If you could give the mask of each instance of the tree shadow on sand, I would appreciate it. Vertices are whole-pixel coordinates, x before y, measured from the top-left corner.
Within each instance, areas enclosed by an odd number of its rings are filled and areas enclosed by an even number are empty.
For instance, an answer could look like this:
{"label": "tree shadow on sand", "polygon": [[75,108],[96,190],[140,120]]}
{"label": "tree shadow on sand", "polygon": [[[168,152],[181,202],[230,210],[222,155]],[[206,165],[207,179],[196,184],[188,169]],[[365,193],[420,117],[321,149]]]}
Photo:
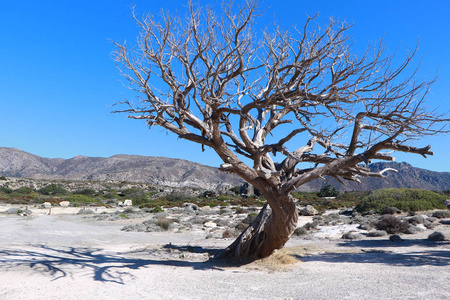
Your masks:
{"label": "tree shadow on sand", "polygon": [[[54,248],[44,245],[37,245],[31,250],[5,249],[0,249],[0,271],[6,271],[19,268],[29,268],[34,272],[48,275],[54,280],[73,275],[73,269],[81,269],[91,275],[94,281],[109,282],[121,284],[125,284],[125,279],[134,277],[129,271],[144,268],[148,268],[155,265],[183,267],[191,268],[195,270],[223,270],[223,267],[230,266],[228,262],[220,261],[209,256],[219,251],[215,249],[206,249],[201,247],[183,246],[179,246],[168,244],[159,249],[143,249],[131,252],[110,254],[99,248],[76,247],[58,248]],[[201,257],[190,256],[189,254],[204,255]]]}
{"label": "tree shadow on sand", "polygon": [[[361,253],[356,253],[342,252],[338,251],[331,253],[326,253],[306,256],[299,258],[304,262],[310,262],[317,261],[333,263],[361,263],[384,264],[396,266],[405,266],[409,267],[422,266],[446,266],[450,265],[450,242],[439,242],[417,239],[406,240],[398,241],[398,242],[392,242],[388,240],[361,240],[344,242],[339,244],[339,246],[350,248],[361,248]],[[406,251],[413,246],[417,246],[411,251]],[[401,246],[403,251],[397,251]]]}

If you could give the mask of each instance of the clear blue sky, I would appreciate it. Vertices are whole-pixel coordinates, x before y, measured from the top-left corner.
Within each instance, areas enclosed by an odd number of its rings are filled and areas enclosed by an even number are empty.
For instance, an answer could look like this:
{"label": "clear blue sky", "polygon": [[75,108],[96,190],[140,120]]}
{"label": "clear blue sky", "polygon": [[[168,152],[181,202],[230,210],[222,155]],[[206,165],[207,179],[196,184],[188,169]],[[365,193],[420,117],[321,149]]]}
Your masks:
{"label": "clear blue sky", "polygon": [[[121,84],[115,62],[110,58],[114,47],[111,41],[135,40],[139,30],[130,17],[130,6],[135,4],[138,13],[158,13],[162,7],[173,12],[183,13],[186,0],[149,1],[137,0],[79,0],[75,1],[47,0],[0,0],[0,146],[18,148],[37,155],[54,158],[70,158],[76,155],[97,156],[105,157],[117,154],[133,154],[187,159],[218,167],[221,161],[211,149],[202,153],[199,145],[180,140],[156,127],[149,131],[144,122],[127,119],[125,115],[110,114],[112,104],[121,100],[127,91]],[[287,26],[291,24],[304,25],[305,11],[310,15],[320,12],[320,20],[326,23],[328,16],[353,22],[354,26],[350,33],[355,40],[356,51],[361,51],[371,41],[378,41],[384,37],[388,51],[403,53],[407,48],[413,49],[420,36],[420,47],[416,62],[421,62],[420,76],[431,79],[439,69],[439,77],[430,94],[429,107],[438,107],[443,111],[450,111],[450,105],[448,89],[450,85],[450,61],[449,57],[450,41],[450,1],[441,0],[427,1],[380,0],[376,1],[322,0],[311,1],[289,0],[265,0],[262,5],[268,8],[264,18],[258,22],[262,26],[273,19]],[[398,161],[406,161],[418,167],[439,171],[450,171],[450,140],[448,135],[422,139],[415,146],[431,145],[436,155],[426,159],[416,155],[398,155]],[[200,0],[201,5],[219,2]]]}

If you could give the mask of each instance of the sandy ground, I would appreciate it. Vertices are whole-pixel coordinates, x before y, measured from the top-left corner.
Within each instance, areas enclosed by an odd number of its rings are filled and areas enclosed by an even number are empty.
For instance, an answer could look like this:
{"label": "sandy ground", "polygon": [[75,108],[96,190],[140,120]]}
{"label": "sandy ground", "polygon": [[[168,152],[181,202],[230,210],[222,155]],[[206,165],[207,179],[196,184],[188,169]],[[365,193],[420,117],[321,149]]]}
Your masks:
{"label": "sandy ground", "polygon": [[[51,216],[46,210],[41,210],[28,217],[0,214],[0,299],[450,299],[450,241],[432,242],[425,239],[432,231],[403,236],[404,242],[393,243],[386,238],[373,238],[346,242],[339,237],[346,228],[324,228],[315,236],[308,239],[292,237],[280,256],[282,260],[288,252],[296,263],[285,265],[275,259],[256,262],[239,266],[209,259],[209,254],[230,244],[232,240],[216,239],[206,239],[207,231],[151,233],[145,232],[124,232],[119,230],[125,225],[135,223],[140,220],[96,221],[89,217],[74,214],[78,209],[53,209]],[[434,230],[450,235],[450,225],[441,225]]]}

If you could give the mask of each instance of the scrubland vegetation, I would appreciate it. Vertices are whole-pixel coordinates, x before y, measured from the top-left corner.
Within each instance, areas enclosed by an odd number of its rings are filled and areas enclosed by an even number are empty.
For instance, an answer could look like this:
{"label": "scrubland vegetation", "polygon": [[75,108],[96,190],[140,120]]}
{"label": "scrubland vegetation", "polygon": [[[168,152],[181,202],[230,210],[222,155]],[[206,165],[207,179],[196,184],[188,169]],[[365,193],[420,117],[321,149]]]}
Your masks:
{"label": "scrubland vegetation", "polygon": [[[234,187],[222,192],[202,190],[198,189],[149,187],[145,189],[133,187],[131,183],[122,183],[126,188],[120,189],[121,185],[113,187],[105,185],[103,189],[84,188],[70,191],[66,188],[67,182],[52,182],[41,188],[35,189],[25,186],[14,189],[10,188],[6,185],[0,187],[0,201],[7,203],[32,205],[36,205],[46,202],[57,204],[63,201],[69,201],[71,206],[84,206],[88,205],[97,206],[115,206],[126,199],[133,200],[133,205],[154,212],[161,212],[163,207],[179,207],[188,202],[199,206],[222,207],[230,206],[247,207],[264,205],[265,201],[264,197],[253,195],[249,196],[242,194],[242,188]],[[450,190],[437,192],[415,189],[384,189],[372,191],[359,191],[342,193],[327,185],[318,192],[294,192],[293,196],[300,207],[311,205],[321,212],[330,209],[344,209],[354,208],[359,213],[363,214],[368,212],[382,214],[386,208],[393,207],[405,212],[412,211],[420,211],[438,209],[445,209],[444,201],[450,197]],[[6,182],[8,178],[1,179]]]}

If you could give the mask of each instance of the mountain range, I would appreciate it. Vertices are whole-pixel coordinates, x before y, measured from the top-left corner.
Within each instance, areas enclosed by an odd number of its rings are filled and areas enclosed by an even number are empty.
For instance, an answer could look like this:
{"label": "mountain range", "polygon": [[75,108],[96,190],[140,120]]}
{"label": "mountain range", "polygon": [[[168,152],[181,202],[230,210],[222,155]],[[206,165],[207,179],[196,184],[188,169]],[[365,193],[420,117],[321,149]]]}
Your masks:
{"label": "mountain range", "polygon": [[[185,160],[168,158],[133,155],[115,155],[107,158],[99,157],[76,156],[70,159],[52,158],[45,158],[14,148],[0,147],[0,175],[11,177],[19,177],[41,179],[105,181],[109,180],[152,183],[176,187],[196,187],[206,189],[217,189],[223,187],[240,185],[244,182],[235,175],[222,172],[216,168]],[[450,172],[437,172],[413,167],[409,163],[385,162],[370,164],[371,171],[379,171],[387,167],[397,169],[398,172],[386,172],[387,179],[375,178],[362,178],[361,183],[351,182],[344,186],[335,180],[329,178],[315,180],[303,186],[298,190],[309,191],[318,191],[323,185],[328,184],[342,191],[361,190],[371,190],[383,188],[416,188],[440,191],[450,189]]]}

